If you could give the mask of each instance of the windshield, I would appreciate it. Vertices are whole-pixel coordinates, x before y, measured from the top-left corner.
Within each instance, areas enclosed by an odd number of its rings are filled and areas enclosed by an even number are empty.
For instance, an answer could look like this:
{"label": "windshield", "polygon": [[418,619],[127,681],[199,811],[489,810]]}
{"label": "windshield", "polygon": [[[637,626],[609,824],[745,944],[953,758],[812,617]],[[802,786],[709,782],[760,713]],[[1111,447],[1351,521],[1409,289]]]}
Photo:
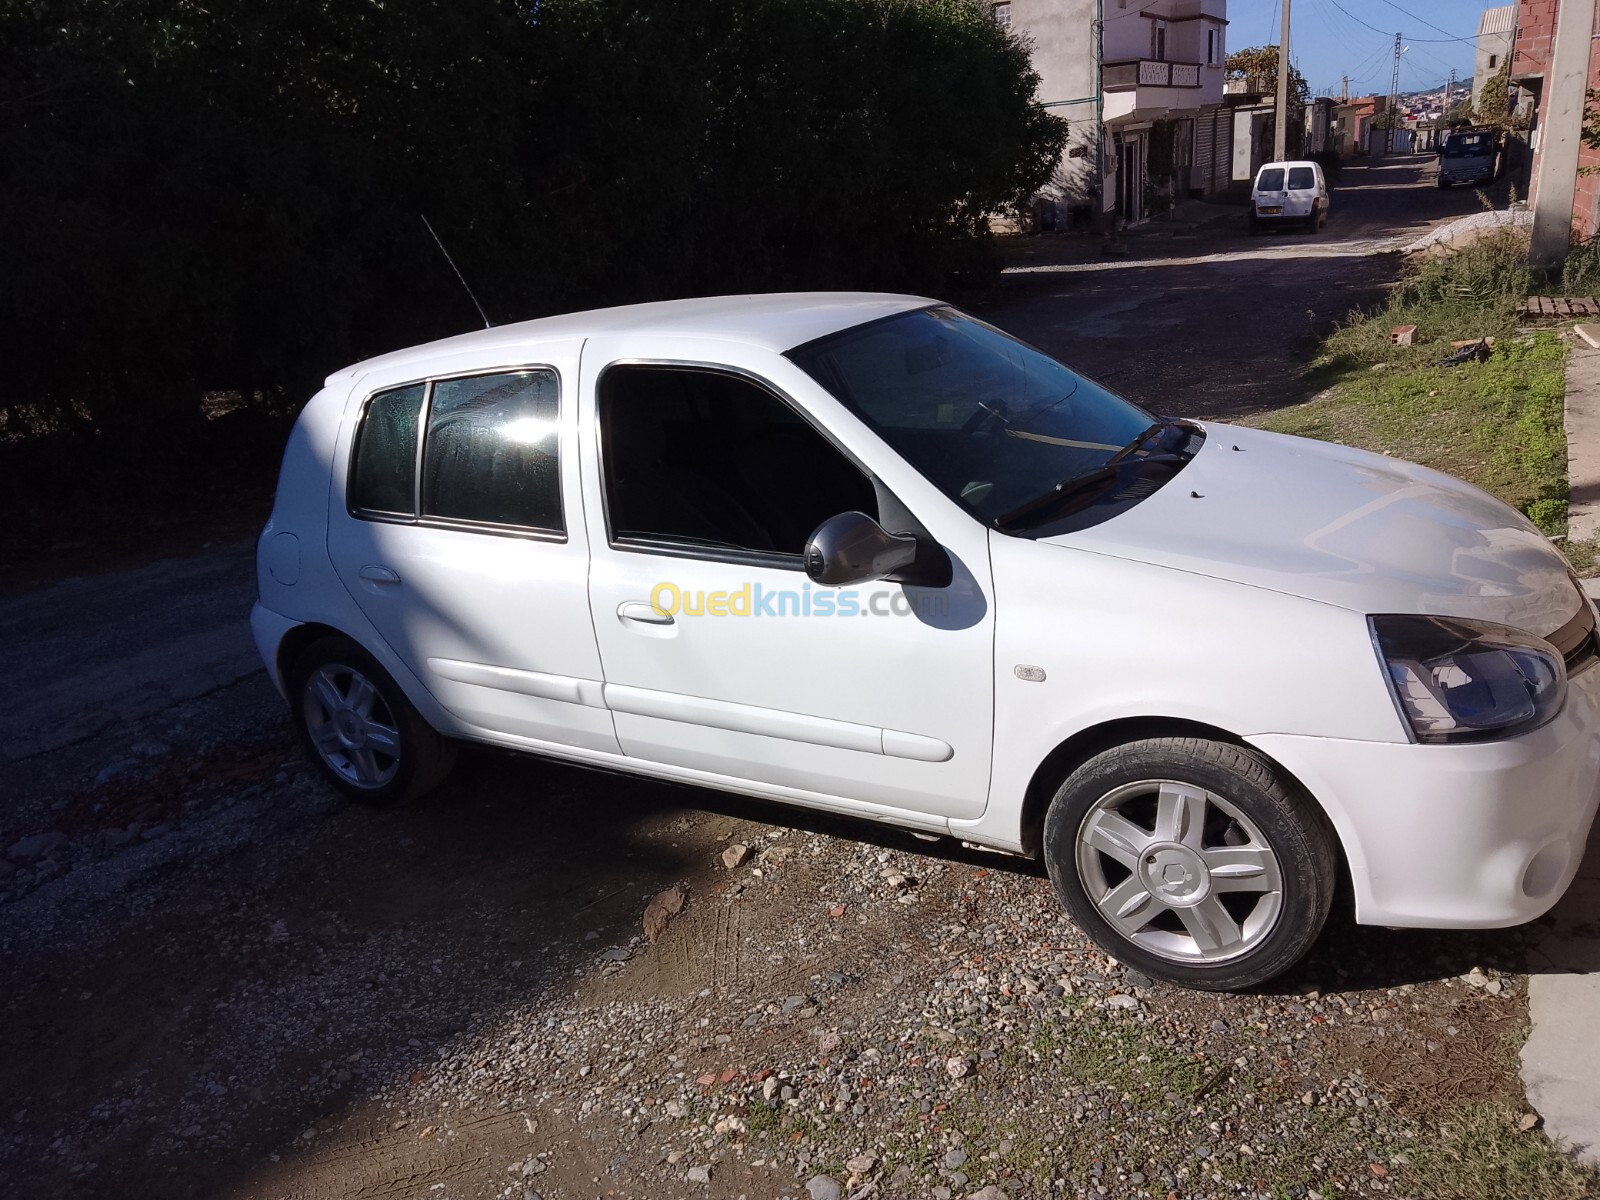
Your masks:
{"label": "windshield", "polygon": [[1491,151],[1490,138],[1484,134],[1458,135],[1447,140],[1443,148],[1443,157],[1476,157],[1487,156]]}
{"label": "windshield", "polygon": [[1100,469],[1152,428],[1151,414],[996,329],[946,306],[905,313],[826,337],[790,352],[787,356],[871,426],[893,448],[942,491],[990,524],[1072,479]]}
{"label": "windshield", "polygon": [[1278,191],[1284,189],[1284,170],[1280,168],[1268,168],[1262,170],[1258,178],[1256,186],[1257,190],[1266,191]]}

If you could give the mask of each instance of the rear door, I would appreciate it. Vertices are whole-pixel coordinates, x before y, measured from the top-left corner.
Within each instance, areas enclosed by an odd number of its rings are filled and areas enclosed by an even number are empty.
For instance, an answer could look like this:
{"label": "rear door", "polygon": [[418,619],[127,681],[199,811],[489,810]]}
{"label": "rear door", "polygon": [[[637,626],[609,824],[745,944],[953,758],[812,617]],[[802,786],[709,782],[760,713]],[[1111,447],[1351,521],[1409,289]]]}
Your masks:
{"label": "rear door", "polygon": [[588,547],[578,478],[574,410],[580,341],[542,345],[512,365],[469,365],[419,379],[369,381],[352,400],[351,416],[340,435],[330,508],[328,546],[338,577],[387,646],[456,718],[475,728],[557,747],[617,752],[614,728],[602,700],[600,665],[587,603]]}
{"label": "rear door", "polygon": [[1286,168],[1284,216],[1309,217],[1320,198],[1315,168],[1309,165],[1297,165]]}

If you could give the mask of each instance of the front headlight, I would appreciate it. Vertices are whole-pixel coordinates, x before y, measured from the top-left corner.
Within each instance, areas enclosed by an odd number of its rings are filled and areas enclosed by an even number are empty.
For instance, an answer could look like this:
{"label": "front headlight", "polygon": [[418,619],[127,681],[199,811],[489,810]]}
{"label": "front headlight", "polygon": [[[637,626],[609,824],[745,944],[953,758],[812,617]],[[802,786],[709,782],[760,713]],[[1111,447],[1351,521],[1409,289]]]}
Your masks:
{"label": "front headlight", "polygon": [[1403,615],[1378,615],[1369,617],[1374,639],[1395,699],[1420,743],[1455,743],[1486,740],[1532,729],[1555,717],[1565,697],[1567,679],[1563,658],[1547,641],[1517,629],[1468,619]]}

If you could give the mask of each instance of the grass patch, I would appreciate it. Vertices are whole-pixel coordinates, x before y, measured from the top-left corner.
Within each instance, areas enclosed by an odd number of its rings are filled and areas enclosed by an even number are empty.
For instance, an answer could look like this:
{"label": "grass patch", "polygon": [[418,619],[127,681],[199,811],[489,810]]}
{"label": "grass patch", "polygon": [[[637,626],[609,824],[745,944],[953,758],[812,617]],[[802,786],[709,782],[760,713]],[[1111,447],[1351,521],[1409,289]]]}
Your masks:
{"label": "grass patch", "polygon": [[1507,1105],[1479,1104],[1465,1108],[1440,1123],[1443,1136],[1412,1148],[1408,1182],[1419,1196],[1449,1200],[1579,1200],[1594,1195],[1595,1177],[1575,1164],[1541,1133],[1519,1131],[1516,1122],[1520,1114]]}

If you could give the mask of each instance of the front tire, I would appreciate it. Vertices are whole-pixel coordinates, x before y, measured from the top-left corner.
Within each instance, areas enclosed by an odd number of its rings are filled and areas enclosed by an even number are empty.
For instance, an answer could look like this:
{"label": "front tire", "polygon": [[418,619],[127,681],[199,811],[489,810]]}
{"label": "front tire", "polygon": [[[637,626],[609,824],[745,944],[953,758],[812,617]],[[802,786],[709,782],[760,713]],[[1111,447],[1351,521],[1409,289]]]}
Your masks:
{"label": "front tire", "polygon": [[351,800],[371,807],[398,807],[421,797],[443,782],[454,762],[456,744],[433,730],[410,703],[403,692],[372,656],[351,640],[338,636],[319,639],[298,655],[289,674],[288,691],[294,723],[304,750],[329,783]]}
{"label": "front tire", "polygon": [[1054,796],[1045,821],[1043,853],[1052,885],[1071,917],[1111,955],[1149,975],[1187,987],[1219,991],[1249,988],[1285,972],[1304,955],[1319,936],[1332,906],[1338,861],[1327,819],[1264,759],[1245,747],[1193,738],[1156,738],[1124,744],[1095,756],[1072,773]]}

